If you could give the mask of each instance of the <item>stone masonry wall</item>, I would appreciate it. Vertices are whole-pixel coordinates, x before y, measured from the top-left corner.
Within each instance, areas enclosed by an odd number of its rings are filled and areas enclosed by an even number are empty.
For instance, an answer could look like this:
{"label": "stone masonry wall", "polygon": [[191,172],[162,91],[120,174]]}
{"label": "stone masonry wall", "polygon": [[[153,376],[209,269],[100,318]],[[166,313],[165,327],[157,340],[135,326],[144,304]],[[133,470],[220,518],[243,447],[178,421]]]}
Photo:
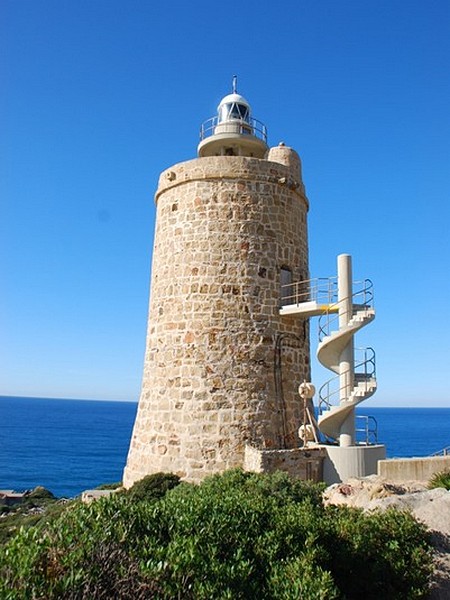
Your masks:
{"label": "stone masonry wall", "polygon": [[323,447],[309,448],[300,448],[265,450],[259,450],[247,445],[245,449],[244,465],[244,470],[259,473],[282,471],[289,474],[293,478],[318,482],[323,481],[323,463],[326,456],[326,451]]}
{"label": "stone masonry wall", "polygon": [[162,173],[156,197],[157,213],[146,352],[141,396],[123,481],[127,487],[147,474],[160,471],[174,472],[191,481],[197,481],[208,474],[243,465],[245,444],[250,443],[257,448],[289,448],[299,446],[297,432],[301,418],[301,405],[297,390],[298,384],[309,377],[309,334],[306,321],[279,316],[281,267],[291,268],[293,281],[308,278],[308,252],[306,219],[308,204],[301,181],[298,155],[289,148],[275,150],[275,159],[286,163],[243,157],[206,157],[178,164]]}

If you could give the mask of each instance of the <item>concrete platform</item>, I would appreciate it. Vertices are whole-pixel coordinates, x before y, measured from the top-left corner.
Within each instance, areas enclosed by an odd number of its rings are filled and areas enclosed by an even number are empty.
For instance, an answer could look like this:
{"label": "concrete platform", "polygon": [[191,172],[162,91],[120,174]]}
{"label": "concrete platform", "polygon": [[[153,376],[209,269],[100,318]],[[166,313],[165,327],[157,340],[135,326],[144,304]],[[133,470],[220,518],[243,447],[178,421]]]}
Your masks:
{"label": "concrete platform", "polygon": [[323,481],[330,485],[334,483],[340,483],[352,477],[364,477],[378,473],[378,462],[386,458],[386,447],[383,445],[362,445],[345,447],[326,445],[320,445],[325,449],[326,453],[323,465]]}

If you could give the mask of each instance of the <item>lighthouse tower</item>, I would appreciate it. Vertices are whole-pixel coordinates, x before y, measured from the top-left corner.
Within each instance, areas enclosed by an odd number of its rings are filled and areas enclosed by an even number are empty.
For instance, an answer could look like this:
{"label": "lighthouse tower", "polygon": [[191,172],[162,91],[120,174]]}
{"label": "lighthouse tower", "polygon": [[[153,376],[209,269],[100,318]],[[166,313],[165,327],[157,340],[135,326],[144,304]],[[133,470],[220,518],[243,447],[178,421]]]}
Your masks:
{"label": "lighthouse tower", "polygon": [[207,475],[244,464],[246,452],[250,450],[289,449],[299,446],[298,430],[303,410],[297,386],[310,378],[308,318],[281,318],[282,288],[291,282],[308,279],[307,200],[301,176],[301,164],[297,152],[281,143],[269,150],[265,125],[253,118],[250,105],[237,91],[234,79],[232,93],[225,96],[219,104],[217,115],[202,124],[197,158],[174,165],[161,174],[155,200],[157,209],[146,352],[141,394],[124,476],[124,485],[128,487],[146,475],[156,472],[173,472],[190,481],[198,481]]}

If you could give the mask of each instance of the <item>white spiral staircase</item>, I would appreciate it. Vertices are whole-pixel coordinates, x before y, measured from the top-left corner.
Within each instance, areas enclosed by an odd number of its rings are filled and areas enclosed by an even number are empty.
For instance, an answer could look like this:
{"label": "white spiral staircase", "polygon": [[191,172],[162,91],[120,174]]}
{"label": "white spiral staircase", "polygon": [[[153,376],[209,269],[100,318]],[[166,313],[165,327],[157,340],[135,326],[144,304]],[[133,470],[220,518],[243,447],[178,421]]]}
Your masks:
{"label": "white spiral staircase", "polygon": [[[374,394],[377,386],[375,376],[375,354],[372,348],[361,348],[355,349],[353,366],[343,371],[341,365],[341,357],[344,350],[353,342],[353,338],[358,331],[370,323],[375,317],[375,313],[372,303],[372,285],[370,280],[364,280],[362,289],[354,294],[352,299],[352,316],[345,325],[339,326],[338,315],[332,315],[328,310],[319,320],[319,344],[316,356],[322,365],[337,374],[319,389],[319,417],[318,422],[319,430],[328,438],[334,440],[339,439],[342,425],[357,405]],[[355,299],[360,300],[361,296],[364,302],[359,304],[353,303]],[[332,308],[339,308],[337,303]],[[342,380],[346,382],[343,386]]]}
{"label": "white spiral staircase", "polygon": [[[373,286],[371,281],[367,279],[361,282],[352,282],[350,258],[342,254],[343,274],[340,278],[324,278],[288,284],[282,292],[283,305],[280,309],[280,315],[307,317],[319,316],[319,343],[317,353],[318,361],[336,375],[319,389],[319,406],[318,429],[330,442],[339,441],[341,445],[356,444],[356,431],[354,423],[354,410],[357,405],[374,394],[377,386],[375,376],[375,354],[372,348],[354,348],[353,341],[355,334],[372,321],[376,315],[373,306]],[[343,433],[349,434],[345,443],[341,437]]]}

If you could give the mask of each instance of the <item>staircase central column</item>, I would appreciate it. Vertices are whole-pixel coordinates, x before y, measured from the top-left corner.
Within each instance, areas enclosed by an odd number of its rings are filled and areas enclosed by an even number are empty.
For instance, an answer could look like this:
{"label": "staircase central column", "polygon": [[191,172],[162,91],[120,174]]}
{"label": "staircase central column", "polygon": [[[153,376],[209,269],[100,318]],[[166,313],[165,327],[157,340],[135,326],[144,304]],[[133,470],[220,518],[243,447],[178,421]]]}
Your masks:
{"label": "staircase central column", "polygon": [[[339,329],[344,328],[352,318],[353,314],[352,281],[352,267],[351,256],[347,254],[342,254],[338,256],[338,290],[339,312]],[[350,340],[343,350],[340,356],[339,368],[340,386],[340,403],[342,407],[349,399],[354,386],[354,352],[353,335]],[[342,424],[339,437],[339,445],[347,447],[354,445],[355,437],[355,421],[354,408],[350,413]]]}

